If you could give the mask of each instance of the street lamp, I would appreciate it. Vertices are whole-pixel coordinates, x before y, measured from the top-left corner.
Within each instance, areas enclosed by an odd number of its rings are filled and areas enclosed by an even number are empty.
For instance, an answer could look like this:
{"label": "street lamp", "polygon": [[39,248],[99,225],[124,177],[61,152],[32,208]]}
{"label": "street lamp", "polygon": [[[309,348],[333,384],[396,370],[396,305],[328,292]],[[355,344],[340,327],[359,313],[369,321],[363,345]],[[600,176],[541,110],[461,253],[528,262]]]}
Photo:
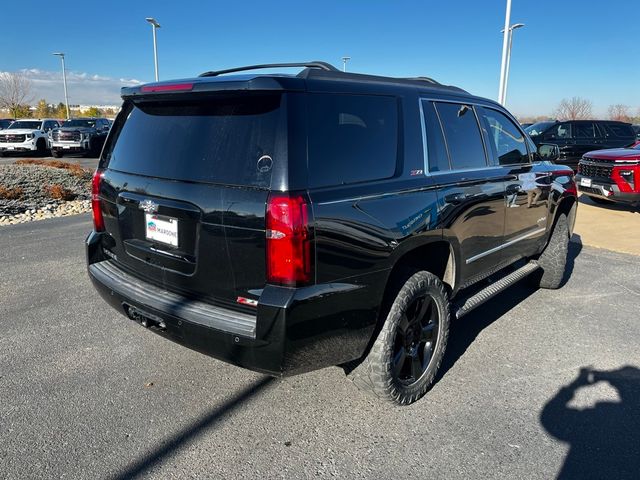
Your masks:
{"label": "street lamp", "polygon": [[344,56],[342,57],[343,65],[343,72],[346,72],[346,66],[347,62],[352,58],[348,56]]}
{"label": "street lamp", "polygon": [[502,101],[500,102],[502,105],[506,105],[507,92],[509,76],[510,68],[510,62],[512,49],[513,35],[513,31],[526,25],[522,23],[518,23],[510,26],[509,28],[507,56],[506,67],[504,76],[503,95]]}
{"label": "street lamp", "polygon": [[503,105],[504,84],[507,59],[508,41],[510,20],[511,6],[511,0],[507,0],[506,7],[506,11],[504,29],[502,53],[501,67],[499,84],[499,88],[498,101]]}
{"label": "street lamp", "polygon": [[65,100],[67,120],[71,119],[70,118],[70,114],[68,98],[67,89],[66,75],[65,64],[65,54],[61,52],[56,52],[52,54],[55,56],[59,56],[61,59],[62,64],[63,80]]}
{"label": "street lamp", "polygon": [[160,24],[155,19],[151,17],[147,17],[145,20],[152,25],[153,37],[154,58],[155,70],[155,79],[156,83],[159,79],[158,72],[158,62],[157,47],[156,32],[157,28],[160,28]]}

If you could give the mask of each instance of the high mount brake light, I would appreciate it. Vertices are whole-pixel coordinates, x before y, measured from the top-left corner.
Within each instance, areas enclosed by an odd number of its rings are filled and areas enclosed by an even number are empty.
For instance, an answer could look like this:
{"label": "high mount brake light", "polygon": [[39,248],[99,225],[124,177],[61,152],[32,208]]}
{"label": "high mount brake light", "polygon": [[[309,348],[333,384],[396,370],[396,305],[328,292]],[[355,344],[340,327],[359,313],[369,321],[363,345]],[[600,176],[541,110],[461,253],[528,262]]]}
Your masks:
{"label": "high mount brake light", "polygon": [[305,196],[285,193],[270,194],[267,202],[266,213],[266,270],[268,282],[290,286],[297,286],[310,283],[312,279],[313,246],[309,226],[309,203]]}
{"label": "high mount brake light", "polygon": [[182,91],[189,91],[193,89],[193,83],[183,83],[179,84],[174,84],[154,85],[150,85],[141,87],[141,92],[145,93],[154,92]]}
{"label": "high mount brake light", "polygon": [[92,180],[92,190],[91,201],[94,229],[97,232],[101,232],[105,230],[104,221],[101,208],[99,196],[100,186],[103,176],[103,171],[98,169],[94,173]]}

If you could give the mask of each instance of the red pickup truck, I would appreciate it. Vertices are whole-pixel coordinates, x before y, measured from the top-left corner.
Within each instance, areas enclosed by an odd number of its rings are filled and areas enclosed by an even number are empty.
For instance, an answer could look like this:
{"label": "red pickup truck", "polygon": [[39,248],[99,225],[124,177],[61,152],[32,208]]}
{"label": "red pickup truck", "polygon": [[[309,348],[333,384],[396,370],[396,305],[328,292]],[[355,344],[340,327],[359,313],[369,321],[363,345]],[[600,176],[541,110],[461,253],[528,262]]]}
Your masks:
{"label": "red pickup truck", "polygon": [[576,179],[580,192],[587,195],[597,203],[620,202],[640,205],[640,140],[629,147],[625,148],[599,150],[586,153],[581,159],[578,166],[578,172]]}

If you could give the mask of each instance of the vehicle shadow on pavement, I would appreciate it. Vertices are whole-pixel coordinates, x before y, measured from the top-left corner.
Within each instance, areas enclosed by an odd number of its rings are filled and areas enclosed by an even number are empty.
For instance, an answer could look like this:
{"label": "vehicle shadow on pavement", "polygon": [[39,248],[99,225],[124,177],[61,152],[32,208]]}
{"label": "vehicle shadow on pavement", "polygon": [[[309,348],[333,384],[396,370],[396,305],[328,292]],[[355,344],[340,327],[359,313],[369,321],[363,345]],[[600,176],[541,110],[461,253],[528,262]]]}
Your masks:
{"label": "vehicle shadow on pavement", "polygon": [[173,453],[209,430],[225,417],[238,408],[243,406],[250,399],[268,388],[276,379],[271,377],[264,377],[254,382],[225,402],[218,406],[198,420],[175,434],[170,438],[163,440],[160,446],[144,455],[144,457],[128,465],[124,470],[109,477],[120,480],[136,478],[146,474],[149,470],[157,466]]}
{"label": "vehicle shadow on pavement", "polygon": [[589,196],[585,195],[581,195],[579,198],[579,203],[609,210],[613,210],[634,213],[640,213],[640,205],[635,205],[624,203],[616,202],[602,203],[598,203],[592,200]]}
{"label": "vehicle shadow on pavement", "polygon": [[[436,383],[447,373],[464,354],[482,330],[504,315],[537,291],[524,280],[512,286],[476,309],[460,320],[453,319],[451,323],[449,339],[442,365],[436,379]],[[582,250],[580,235],[574,234],[569,242],[567,262],[562,287],[570,279],[574,269],[576,259]]]}
{"label": "vehicle shadow on pavement", "polygon": [[[590,478],[607,478],[626,479],[637,478],[640,474],[640,369],[633,366],[625,366],[616,370],[600,371],[582,367],[577,377],[569,384],[561,388],[557,393],[545,406],[540,415],[540,422],[547,432],[557,439],[569,444],[569,451],[558,475],[559,479]],[[617,391],[619,401],[610,399],[594,401],[592,406],[581,408],[572,405],[580,389],[604,382]]]}

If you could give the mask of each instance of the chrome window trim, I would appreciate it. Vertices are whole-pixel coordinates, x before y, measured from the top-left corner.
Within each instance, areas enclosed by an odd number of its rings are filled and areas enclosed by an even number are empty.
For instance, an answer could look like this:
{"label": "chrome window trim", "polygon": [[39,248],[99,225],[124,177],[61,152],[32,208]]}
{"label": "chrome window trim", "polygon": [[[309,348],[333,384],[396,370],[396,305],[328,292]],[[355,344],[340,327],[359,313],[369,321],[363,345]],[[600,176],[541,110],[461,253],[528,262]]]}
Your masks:
{"label": "chrome window trim", "polygon": [[538,228],[513,239],[498,246],[481,253],[468,258],[465,262],[467,265],[473,262],[491,254],[497,252],[514,244],[518,242],[526,239],[539,233],[542,233],[546,231],[546,228],[542,227],[543,228]]}

